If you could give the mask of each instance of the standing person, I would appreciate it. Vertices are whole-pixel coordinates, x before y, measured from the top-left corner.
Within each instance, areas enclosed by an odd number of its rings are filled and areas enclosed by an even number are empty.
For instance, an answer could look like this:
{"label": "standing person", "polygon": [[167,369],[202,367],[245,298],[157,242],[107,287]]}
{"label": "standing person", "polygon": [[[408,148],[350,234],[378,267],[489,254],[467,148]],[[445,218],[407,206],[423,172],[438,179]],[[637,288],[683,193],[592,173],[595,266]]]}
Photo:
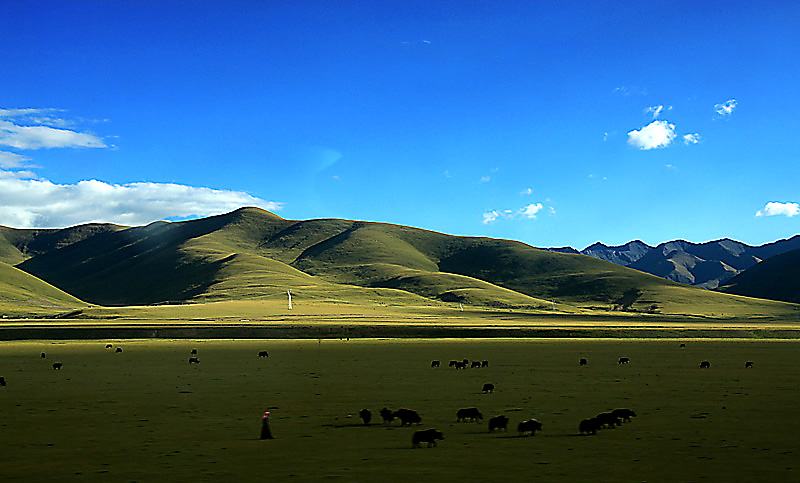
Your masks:
{"label": "standing person", "polygon": [[263,414],[262,420],[262,425],[260,437],[261,440],[268,439],[274,439],[271,432],[269,425],[270,416],[270,412],[268,411]]}

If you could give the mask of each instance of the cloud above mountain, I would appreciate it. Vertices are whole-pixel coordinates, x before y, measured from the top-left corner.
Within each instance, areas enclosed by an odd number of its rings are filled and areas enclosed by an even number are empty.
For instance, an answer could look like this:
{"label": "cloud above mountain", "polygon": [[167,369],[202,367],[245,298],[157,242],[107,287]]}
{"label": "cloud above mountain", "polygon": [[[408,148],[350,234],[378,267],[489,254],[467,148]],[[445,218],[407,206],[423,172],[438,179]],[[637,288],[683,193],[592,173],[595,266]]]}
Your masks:
{"label": "cloud above mountain", "polygon": [[257,206],[270,211],[280,210],[283,204],[260,199],[243,192],[197,187],[167,183],[144,183],[112,184],[96,180],[86,180],[73,184],[57,184],[41,179],[22,179],[15,173],[0,171],[0,225],[18,228],[43,228],[64,227],[89,222],[106,222],[124,225],[143,225],[157,220],[208,216],[228,212],[243,206]]}
{"label": "cloud above mountain", "polygon": [[755,215],[759,217],[766,216],[777,216],[781,215],[791,217],[800,214],[800,204],[795,202],[768,202],[763,209],[759,210]]}

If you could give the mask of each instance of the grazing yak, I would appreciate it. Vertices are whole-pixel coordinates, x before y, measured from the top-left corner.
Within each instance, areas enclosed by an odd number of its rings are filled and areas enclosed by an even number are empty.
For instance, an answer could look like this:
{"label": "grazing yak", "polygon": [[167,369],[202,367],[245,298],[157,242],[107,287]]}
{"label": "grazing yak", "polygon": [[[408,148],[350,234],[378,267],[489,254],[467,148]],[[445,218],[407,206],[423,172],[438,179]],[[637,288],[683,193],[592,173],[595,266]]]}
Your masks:
{"label": "grazing yak", "polygon": [[46,353],[44,352],[41,353],[41,358],[44,358],[42,359],[46,358]]}
{"label": "grazing yak", "polygon": [[6,387],[7,383],[5,379],[5,378],[0,376],[0,387]]}
{"label": "grazing yak", "polygon": [[531,419],[520,422],[518,425],[517,431],[522,436],[526,433],[530,433],[530,436],[535,436],[535,431],[542,431],[542,423],[534,419]]}
{"label": "grazing yak", "polygon": [[258,358],[265,357],[269,357],[268,351],[262,351],[258,352]]}
{"label": "grazing yak", "polygon": [[701,361],[699,365],[700,368],[710,368],[710,362],[708,361]]}
{"label": "grazing yak", "polygon": [[481,362],[477,361],[472,361],[471,366],[469,367],[474,368],[480,368],[481,366]]}
{"label": "grazing yak", "polygon": [[456,361],[456,362],[455,366],[457,370],[460,369],[465,369],[467,368],[467,364],[465,362],[461,361]]}
{"label": "grazing yak", "polygon": [[56,362],[52,364],[52,368],[55,370],[61,370],[63,363],[59,362]]}
{"label": "grazing yak", "polygon": [[477,408],[473,407],[471,408],[462,408],[457,411],[457,422],[467,422],[468,419],[473,422],[478,421],[483,419],[482,415]]}
{"label": "grazing yak", "polygon": [[746,361],[744,367],[747,368],[753,368],[754,364],[754,362],[752,361]]}
{"label": "grazing yak", "polygon": [[364,425],[369,425],[371,420],[372,414],[370,410],[365,408],[359,411],[359,416],[362,420]]}
{"label": "grazing yak", "polygon": [[625,408],[614,409],[611,413],[613,416],[620,419],[625,422],[630,422],[632,417],[636,417],[636,413],[633,410]]}
{"label": "grazing yak", "polygon": [[431,363],[431,368],[437,367],[436,368],[440,367],[440,361],[438,360],[433,360]]}
{"label": "grazing yak", "polygon": [[401,423],[401,426],[409,426],[412,424],[421,424],[421,419],[417,412],[409,409],[402,408],[392,413],[392,417],[400,419]]}
{"label": "grazing yak", "polygon": [[626,357],[620,357],[618,361],[618,364],[626,364],[630,363],[630,358]]}
{"label": "grazing yak", "polygon": [[197,349],[193,348],[190,352],[191,355],[197,355],[198,352]]}
{"label": "grazing yak", "polygon": [[507,427],[509,420],[509,418],[503,415],[493,417],[489,419],[489,432],[496,430],[502,429],[503,431],[507,431]]}
{"label": "grazing yak", "polygon": [[387,408],[383,407],[379,412],[383,420],[384,424],[389,423],[391,423],[394,419],[393,412]]}
{"label": "grazing yak", "polygon": [[481,363],[481,367],[484,368],[489,366],[489,361],[487,360],[483,360]]}
{"label": "grazing yak", "polygon": [[199,364],[200,362],[198,357],[190,357],[188,360],[189,364]]}
{"label": "grazing yak", "polygon": [[451,367],[456,367],[456,366],[458,363],[458,361],[454,360],[450,360],[448,366]]}
{"label": "grazing yak", "polygon": [[579,361],[579,366],[584,366],[588,364],[588,362],[586,358],[581,358]]}
{"label": "grazing yak", "polygon": [[685,343],[681,343],[679,346],[679,348],[686,348],[686,344]]}
{"label": "grazing yak", "polygon": [[105,348],[108,349],[113,347],[112,344],[108,343],[110,344],[106,344]]}
{"label": "grazing yak", "polygon": [[485,383],[482,388],[482,392],[485,393],[492,393],[495,387],[494,384],[490,383]]}
{"label": "grazing yak", "polygon": [[601,426],[596,418],[583,419],[579,424],[579,430],[580,434],[596,434],[597,431]]}
{"label": "grazing yak", "polygon": [[427,443],[427,447],[437,446],[436,440],[443,440],[444,438],[443,433],[438,431],[434,429],[428,429],[421,431],[416,431],[412,436],[412,448],[421,447],[421,443]]}
{"label": "grazing yak", "polygon": [[116,353],[120,353],[124,351],[123,350],[121,347],[117,347],[115,351]]}
{"label": "grazing yak", "polygon": [[616,426],[620,426],[622,423],[621,419],[613,414],[612,412],[599,413],[595,418],[598,424],[598,428],[608,427],[612,429]]}

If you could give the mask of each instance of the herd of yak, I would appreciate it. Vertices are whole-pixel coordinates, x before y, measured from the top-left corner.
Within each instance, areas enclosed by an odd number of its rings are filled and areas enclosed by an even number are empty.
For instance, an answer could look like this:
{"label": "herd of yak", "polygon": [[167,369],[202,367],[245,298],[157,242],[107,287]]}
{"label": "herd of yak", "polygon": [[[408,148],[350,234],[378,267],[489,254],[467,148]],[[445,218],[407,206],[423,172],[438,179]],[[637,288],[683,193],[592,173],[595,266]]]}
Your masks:
{"label": "herd of yak", "polygon": [[[581,420],[578,426],[579,434],[595,435],[598,430],[620,426],[625,422],[629,422],[637,415],[632,409],[620,408],[609,412],[600,413],[594,417]],[[419,425],[423,421],[416,411],[403,408],[393,411],[385,407],[378,411],[384,424],[390,424],[396,419],[400,421],[402,426]],[[412,448],[421,447],[422,443],[427,443],[428,447],[437,446],[436,441],[445,439],[443,433],[432,428],[415,432],[412,436]],[[542,431],[542,423],[534,419],[520,421],[516,428],[520,436],[534,436],[537,431]],[[476,407],[459,409],[456,414],[457,422],[479,422],[483,420],[483,415]],[[506,431],[510,419],[503,414],[489,418],[488,424],[488,432]],[[470,362],[467,358],[460,361],[451,360],[448,366],[456,369],[477,368],[487,368],[489,364],[488,360]],[[358,413],[364,425],[369,425],[373,416],[369,409],[363,409]],[[188,360],[189,364],[200,364],[196,349],[192,349]],[[491,393],[494,389],[494,383],[485,383],[482,388],[482,393]],[[630,364],[630,357],[619,357],[618,364]],[[699,368],[710,368],[710,362],[704,360],[699,363]],[[64,363],[56,362],[52,364],[53,370],[60,370]],[[259,351],[258,358],[269,357],[268,351]],[[435,360],[431,362],[431,368],[437,368],[441,365],[439,360]],[[583,366],[588,364],[587,358],[581,358],[578,365]],[[7,383],[4,377],[0,376],[0,387],[5,387]],[[745,368],[752,368],[755,363],[746,360]],[[115,352],[122,353],[122,348],[116,347]],[[107,344],[105,349],[111,349],[113,344]],[[46,354],[42,351],[41,358],[46,358]],[[679,346],[684,349],[685,344]]]}

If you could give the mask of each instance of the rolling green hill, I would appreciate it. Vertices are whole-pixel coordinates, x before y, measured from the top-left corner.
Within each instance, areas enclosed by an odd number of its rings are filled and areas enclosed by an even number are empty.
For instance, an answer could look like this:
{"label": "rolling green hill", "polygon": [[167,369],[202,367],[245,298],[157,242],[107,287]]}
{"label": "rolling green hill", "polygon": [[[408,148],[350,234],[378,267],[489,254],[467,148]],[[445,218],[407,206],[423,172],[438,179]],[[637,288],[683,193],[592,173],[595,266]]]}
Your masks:
{"label": "rolling green hill", "polygon": [[[32,254],[17,267],[82,299],[102,305],[139,305],[178,301],[212,301],[285,296],[287,288],[299,297],[353,301],[420,303],[442,302],[501,307],[505,306],[550,309],[555,301],[561,311],[618,309],[691,314],[696,306],[721,312],[748,314],[788,310],[780,304],[710,293],[587,256],[544,251],[519,242],[482,238],[457,237],[398,225],[331,219],[292,222],[257,208],[243,208],[224,215],[177,223],[159,222],[143,227],[124,228],[111,225],[87,225],[68,236],[55,237],[55,232],[5,234],[5,239],[28,236],[37,251],[18,252]],[[0,239],[0,253],[13,251]]]}
{"label": "rolling green hill", "polygon": [[0,262],[0,314],[7,316],[14,316],[18,314],[25,314],[64,311],[87,305],[84,302],[44,282],[33,276],[5,263]]}

